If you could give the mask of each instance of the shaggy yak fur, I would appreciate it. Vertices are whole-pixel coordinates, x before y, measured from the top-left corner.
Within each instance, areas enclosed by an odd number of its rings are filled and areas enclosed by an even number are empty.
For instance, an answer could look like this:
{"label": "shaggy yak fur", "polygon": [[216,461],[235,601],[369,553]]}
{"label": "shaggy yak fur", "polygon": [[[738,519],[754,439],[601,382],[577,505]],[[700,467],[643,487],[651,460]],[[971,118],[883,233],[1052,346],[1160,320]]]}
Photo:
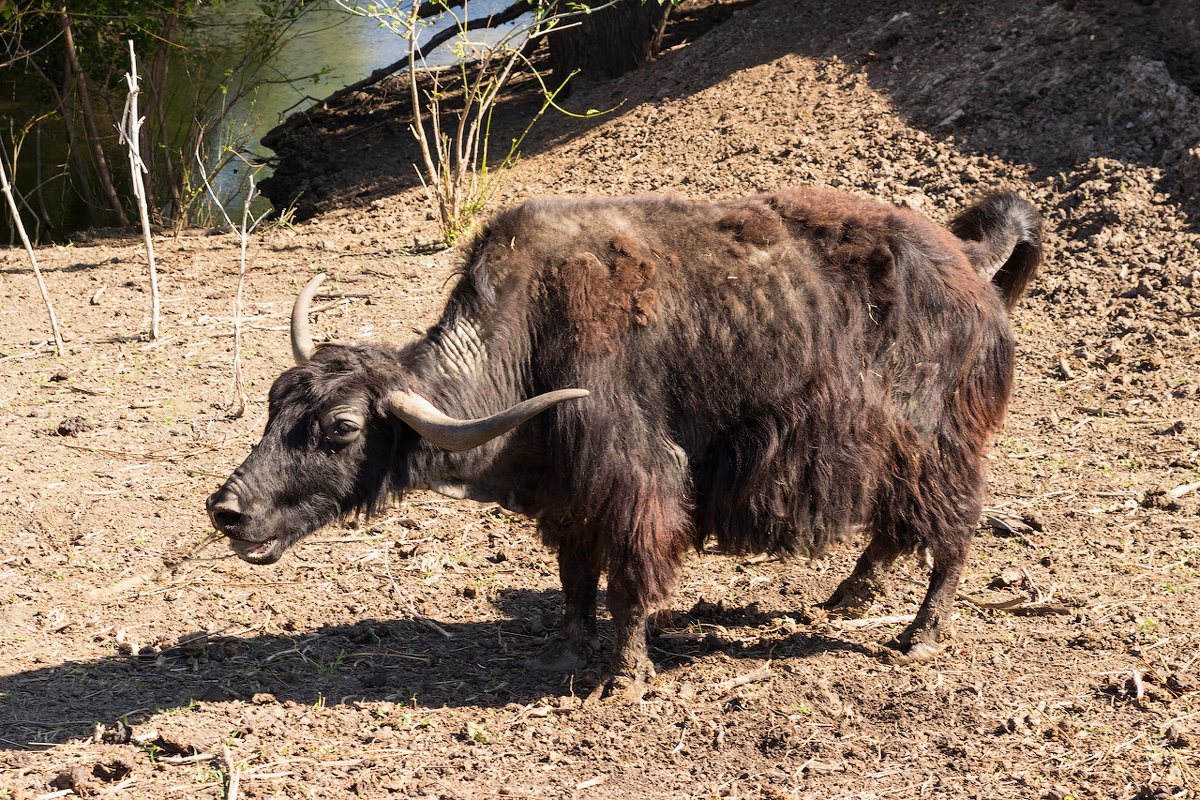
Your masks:
{"label": "shaggy yak fur", "polygon": [[[1015,351],[1008,316],[1041,261],[1040,220],[1030,204],[1010,192],[989,196],[942,229],[917,214],[829,190],[804,188],[717,203],[662,197],[533,200],[498,214],[472,244],[442,318],[424,337],[399,350],[371,345],[323,344],[274,383],[264,439],[208,503],[213,521],[248,562],[270,563],[299,538],[348,513],[373,510],[413,487],[496,502],[537,519],[545,543],[557,551],[565,602],[564,630],[542,660],[573,668],[597,645],[595,613],[599,576],[607,572],[607,604],[615,621],[616,643],[609,687],[636,694],[653,671],[646,649],[646,616],[669,599],[685,551],[713,540],[723,551],[815,554],[864,530],[870,539],[852,574],[837,588],[826,607],[861,614],[881,589],[884,570],[903,552],[924,551],[933,567],[928,590],[914,622],[882,652],[898,662],[931,658],[950,613],[985,489],[984,458],[1010,397]],[[558,403],[507,433],[463,452],[435,446],[390,411],[387,398],[399,390],[422,396],[451,418],[482,418],[532,395],[569,387],[590,390],[590,396]]]}

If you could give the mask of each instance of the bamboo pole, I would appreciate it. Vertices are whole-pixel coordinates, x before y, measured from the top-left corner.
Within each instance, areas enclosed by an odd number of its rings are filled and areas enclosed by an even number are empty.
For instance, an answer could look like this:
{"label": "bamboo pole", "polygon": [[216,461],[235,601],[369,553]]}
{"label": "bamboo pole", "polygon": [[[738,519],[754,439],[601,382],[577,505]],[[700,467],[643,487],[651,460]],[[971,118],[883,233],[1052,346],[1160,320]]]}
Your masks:
{"label": "bamboo pole", "polygon": [[38,266],[34,251],[20,216],[19,210],[1,158],[0,158],[0,189],[7,199],[14,223],[19,233],[31,262],[50,320],[56,348],[56,354],[60,356],[64,355],[64,346],[57,321],[48,292]]}

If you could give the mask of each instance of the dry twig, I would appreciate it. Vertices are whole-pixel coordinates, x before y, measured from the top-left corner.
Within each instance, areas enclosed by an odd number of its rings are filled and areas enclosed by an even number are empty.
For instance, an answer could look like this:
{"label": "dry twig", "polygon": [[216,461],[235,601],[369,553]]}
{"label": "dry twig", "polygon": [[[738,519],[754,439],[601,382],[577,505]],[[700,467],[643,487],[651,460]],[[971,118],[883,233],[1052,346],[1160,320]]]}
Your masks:
{"label": "dry twig", "polygon": [[138,204],[143,236],[148,258],[152,308],[151,321],[151,340],[159,339],[159,298],[154,251],[149,219],[144,179],[144,175],[148,170],[141,157],[140,146],[140,128],[143,120],[138,115],[137,100],[139,92],[134,41],[128,40],[131,68],[126,77],[129,93],[119,130],[120,142],[128,147],[132,187]]}
{"label": "dry twig", "polygon": [[232,232],[238,236],[240,247],[240,263],[238,280],[235,294],[233,319],[234,325],[233,383],[234,399],[229,413],[231,417],[238,418],[244,414],[247,403],[244,380],[241,369],[241,358],[244,286],[247,270],[247,245],[250,234],[268,213],[269,209],[255,219],[250,213],[250,205],[256,194],[255,179],[251,174],[244,199],[240,227],[235,224],[214,192],[197,147],[195,156],[203,183],[214,204],[221,212]]}
{"label": "dry twig", "polygon": [[50,319],[57,355],[63,355],[64,345],[50,298],[37,263],[34,251],[21,218],[2,160],[0,160],[0,189],[7,198],[14,224],[26,249]]}
{"label": "dry twig", "polygon": [[1174,499],[1178,499],[1200,488],[1200,481],[1182,485],[1170,489],[1167,494]]}
{"label": "dry twig", "polygon": [[227,789],[225,795],[225,800],[237,800],[238,788],[240,772],[234,762],[230,751],[227,745],[223,743],[221,748],[222,752],[222,759],[226,770],[227,784]]}
{"label": "dry twig", "polygon": [[836,627],[846,629],[854,629],[896,624],[902,624],[912,622],[915,618],[915,614],[873,617],[854,619],[831,620],[830,624]]}
{"label": "dry twig", "polygon": [[711,687],[721,693],[727,693],[743,685],[754,682],[767,679],[774,676],[774,672],[770,667],[770,661],[766,664],[750,672],[722,682],[711,684]]}

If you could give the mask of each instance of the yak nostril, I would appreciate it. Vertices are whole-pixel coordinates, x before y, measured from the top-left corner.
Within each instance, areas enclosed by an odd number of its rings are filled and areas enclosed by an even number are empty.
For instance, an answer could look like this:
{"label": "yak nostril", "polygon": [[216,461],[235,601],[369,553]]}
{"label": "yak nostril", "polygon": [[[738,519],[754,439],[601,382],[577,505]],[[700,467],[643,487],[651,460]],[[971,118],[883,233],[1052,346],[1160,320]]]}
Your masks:
{"label": "yak nostril", "polygon": [[208,504],[208,512],[215,527],[219,530],[224,532],[238,525],[245,518],[237,495],[230,492],[219,492],[210,497]]}
{"label": "yak nostril", "polygon": [[239,511],[228,508],[219,508],[212,511],[210,515],[213,523],[216,528],[221,531],[227,531],[237,526],[245,516]]}

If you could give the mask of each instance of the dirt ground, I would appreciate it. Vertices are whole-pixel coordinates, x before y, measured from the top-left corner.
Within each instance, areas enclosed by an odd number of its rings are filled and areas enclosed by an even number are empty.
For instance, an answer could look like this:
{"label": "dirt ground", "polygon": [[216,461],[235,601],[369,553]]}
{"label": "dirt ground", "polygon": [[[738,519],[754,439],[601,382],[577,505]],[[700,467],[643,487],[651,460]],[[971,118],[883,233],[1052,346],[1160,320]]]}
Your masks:
{"label": "dirt ground", "polygon": [[[863,646],[889,637],[915,609],[926,578],[920,563],[904,564],[889,595],[864,623],[824,622],[809,612],[851,568],[852,549],[816,563],[694,555],[651,645],[660,677],[642,704],[587,703],[588,679],[525,670],[556,621],[560,592],[553,558],[536,544],[530,524],[499,509],[419,493],[362,526],[321,530],[272,567],[250,567],[211,537],[202,502],[258,439],[269,382],[290,363],[285,318],[296,289],[318,268],[333,275],[315,329],[331,339],[406,342],[434,320],[454,269],[454,253],[441,250],[407,162],[412,150],[386,91],[361,93],[349,107],[307,117],[284,146],[276,191],[303,186],[305,223],[268,229],[250,243],[244,359],[250,407],[231,419],[232,305],[239,259],[235,236],[204,231],[157,239],[163,301],[162,338],[150,342],[144,255],[135,239],[94,235],[38,253],[70,352],[53,356],[44,311],[23,251],[0,252],[0,797],[224,797],[235,773],[238,797],[615,798],[1188,798],[1200,796],[1200,249],[1200,9],[1184,1],[927,3],[761,0],[701,36],[694,27],[655,62],[617,82],[576,88],[571,108],[619,108],[597,121],[546,116],[530,136],[500,198],[663,191],[721,197],[812,181],[910,206],[943,222],[984,190],[1014,187],[1037,203],[1047,219],[1047,265],[1013,319],[1021,348],[1011,414],[994,447],[988,517],[980,524],[947,651],[928,665],[888,667]],[[530,107],[516,102],[504,111],[502,140]]]}

